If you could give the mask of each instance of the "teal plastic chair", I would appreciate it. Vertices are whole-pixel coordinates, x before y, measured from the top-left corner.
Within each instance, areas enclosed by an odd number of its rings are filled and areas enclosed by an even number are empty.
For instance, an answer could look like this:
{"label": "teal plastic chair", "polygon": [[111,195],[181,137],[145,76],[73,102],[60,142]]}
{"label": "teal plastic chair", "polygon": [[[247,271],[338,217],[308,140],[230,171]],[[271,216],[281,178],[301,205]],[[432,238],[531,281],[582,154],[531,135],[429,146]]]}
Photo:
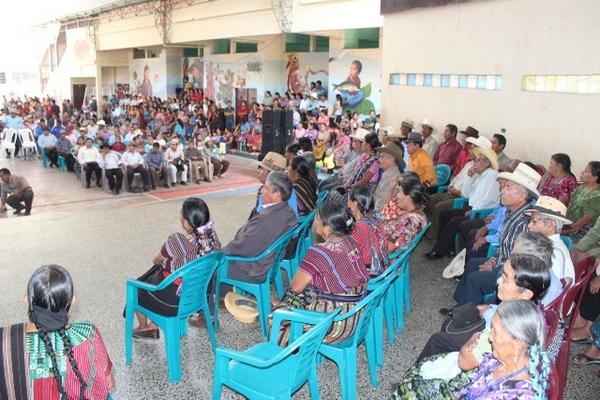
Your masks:
{"label": "teal plastic chair", "polygon": [[329,191],[327,190],[323,190],[318,193],[317,203],[316,204],[316,209],[318,209],[326,200],[329,194]]}
{"label": "teal plastic chair", "polygon": [[411,241],[407,249],[408,253],[409,253],[404,261],[404,265],[399,269],[401,280],[396,281],[394,285],[397,303],[397,317],[396,319],[397,323],[396,327],[397,331],[402,331],[404,328],[403,317],[402,312],[410,313],[411,309],[410,269],[410,260],[416,248],[431,225],[429,222]]}
{"label": "teal plastic chair", "polygon": [[294,253],[290,259],[283,259],[280,263],[280,268],[276,271],[275,281],[278,298],[281,299],[284,293],[282,273],[282,270],[286,272],[289,282],[295,276],[300,264],[312,242],[312,226],[314,218],[316,214],[316,209],[309,214],[299,218],[299,224],[292,234],[290,240],[296,239],[296,247]]}
{"label": "teal plastic chair", "polygon": [[[343,321],[360,313],[356,329],[352,336],[340,343],[323,343],[319,349],[319,353],[337,363],[342,397],[343,400],[351,400],[356,399],[357,351],[360,344],[365,341],[370,379],[372,387],[378,387],[375,335],[372,322],[375,312],[392,281],[385,281],[382,285],[370,293],[347,313],[337,316],[334,321]],[[302,314],[306,313],[315,314],[314,312],[303,310],[296,310]]]}
{"label": "teal plastic chair", "polygon": [[[258,255],[253,257],[242,257],[230,255],[226,255],[226,263],[219,269],[217,283],[215,290],[215,299],[220,299],[220,294],[221,284],[225,283],[230,285],[237,289],[248,293],[255,297],[257,303],[262,336],[266,338],[267,334],[267,318],[271,311],[270,290],[270,285],[275,279],[276,275],[279,270],[279,266],[285,254],[286,248],[292,236],[297,228],[297,226],[292,229],[281,236],[271,244],[268,248]],[[262,259],[272,254],[274,255],[273,263],[268,271],[264,281],[259,283],[254,283],[236,280],[228,277],[229,261],[238,261],[251,263]],[[218,311],[219,313],[218,301],[215,301],[215,325],[218,330]]]}
{"label": "teal plastic chair", "polygon": [[397,302],[395,292],[393,285],[400,275],[400,270],[404,265],[406,259],[410,253],[405,251],[391,263],[383,273],[376,277],[370,279],[367,285],[367,290],[370,292],[375,290],[382,285],[390,285],[384,295],[382,300],[376,309],[372,320],[376,350],[377,368],[383,367],[384,349],[384,332],[383,325],[385,320],[387,339],[390,344],[393,344],[395,340],[394,335],[396,326],[400,324],[403,326],[403,322],[396,322],[396,310]]}
{"label": "teal plastic chair", "polygon": [[560,237],[563,242],[569,251],[572,251],[573,246],[573,242],[571,238],[570,237],[565,235],[561,235]]}
{"label": "teal plastic chair", "polygon": [[[125,357],[127,365],[132,362],[132,341],[135,312],[139,312],[145,315],[163,331],[165,338],[165,343],[169,380],[175,384],[181,380],[180,339],[187,334],[188,322],[188,317],[193,314],[202,311],[204,316],[213,351],[217,346],[215,335],[215,329],[211,323],[211,317],[207,300],[207,287],[216,269],[222,267],[225,263],[225,258],[223,252],[214,252],[191,262],[178,270],[158,285],[153,285],[135,280],[127,280],[126,297],[127,301],[125,309]],[[154,313],[138,304],[138,289],[144,289],[151,292],[155,292],[164,289],[180,277],[182,281],[178,312],[176,316],[165,316]]]}
{"label": "teal plastic chair", "polygon": [[58,164],[59,170],[64,171],[68,170],[67,169],[66,160],[64,156],[62,155],[58,155]]}
{"label": "teal plastic chair", "polygon": [[[215,371],[213,385],[213,400],[221,400],[221,392],[224,385],[252,400],[291,399],[292,395],[308,381],[312,400],[320,399],[318,384],[316,361],[317,352],[334,319],[341,312],[339,307],[330,314],[308,315],[302,315],[293,311],[286,311],[278,310],[273,315],[273,324],[269,342],[255,345],[244,352],[223,348],[217,348],[216,352]],[[298,324],[301,329],[307,324],[316,325],[283,349],[277,343],[279,330],[283,320]]]}
{"label": "teal plastic chair", "polygon": [[[478,219],[482,219],[492,213],[496,208],[482,208],[484,209],[471,210],[469,216],[470,220]],[[468,198],[464,197],[459,197],[454,200],[453,205],[453,209],[461,209],[468,204]],[[459,244],[458,235],[455,235],[454,242],[455,240],[455,251],[458,255],[459,250]]]}
{"label": "teal plastic chair", "polygon": [[448,186],[451,176],[451,169],[448,165],[444,164],[439,164],[435,166],[435,172],[437,180],[437,183],[430,186],[430,190],[438,193],[442,192],[447,191]]}
{"label": "teal plastic chair", "polygon": [[49,161],[45,148],[41,147],[43,148],[40,148],[41,152],[41,157],[43,168],[48,168],[49,162]]}

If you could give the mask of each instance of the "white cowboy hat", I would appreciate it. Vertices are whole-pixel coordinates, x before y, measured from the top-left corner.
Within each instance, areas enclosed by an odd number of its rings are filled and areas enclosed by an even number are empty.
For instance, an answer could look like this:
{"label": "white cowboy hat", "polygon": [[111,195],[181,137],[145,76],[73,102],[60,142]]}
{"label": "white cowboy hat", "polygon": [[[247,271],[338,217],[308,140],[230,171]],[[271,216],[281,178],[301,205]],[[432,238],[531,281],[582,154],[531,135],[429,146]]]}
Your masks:
{"label": "white cowboy hat", "polygon": [[432,130],[436,130],[435,129],[430,119],[429,118],[425,118],[421,124],[421,126],[427,126],[431,128]]}
{"label": "white cowboy hat", "polygon": [[352,135],[350,135],[350,138],[354,140],[358,140],[362,142],[366,141],[365,140],[365,138],[369,133],[369,131],[363,128],[358,128],[356,132]]}
{"label": "white cowboy hat", "polygon": [[535,206],[524,211],[525,214],[530,216],[533,212],[537,212],[541,214],[546,217],[557,219],[567,225],[572,224],[572,221],[566,218],[567,212],[567,206],[559,200],[549,196],[540,196],[537,200]]}
{"label": "white cowboy hat", "polygon": [[232,291],[227,293],[224,299],[225,306],[230,314],[237,320],[243,323],[250,324],[254,322],[258,315],[257,305],[255,300],[248,297],[242,296]]}
{"label": "white cowboy hat", "polygon": [[492,145],[490,140],[484,136],[480,136],[476,138],[474,137],[467,137],[464,141],[470,143],[476,146],[482,148],[490,148],[491,150]]}
{"label": "white cowboy hat", "polygon": [[520,185],[525,188],[532,193],[537,197],[539,197],[539,193],[537,187],[541,180],[541,175],[533,169],[526,164],[521,161],[513,172],[502,172],[498,174],[498,179],[503,179],[511,181],[516,183]]}
{"label": "white cowboy hat", "polygon": [[106,125],[105,121],[102,119],[97,121],[97,125]]}
{"label": "white cowboy hat", "polygon": [[491,148],[483,147],[476,147],[472,149],[472,151],[474,156],[477,157],[481,155],[487,158],[490,162],[491,166],[494,170],[498,170],[499,165],[498,164],[498,159],[497,155]]}
{"label": "white cowboy hat", "polygon": [[450,263],[444,270],[442,274],[444,278],[449,279],[453,278],[453,277],[462,275],[464,271],[464,268],[466,260],[466,249],[464,249],[458,253]]}

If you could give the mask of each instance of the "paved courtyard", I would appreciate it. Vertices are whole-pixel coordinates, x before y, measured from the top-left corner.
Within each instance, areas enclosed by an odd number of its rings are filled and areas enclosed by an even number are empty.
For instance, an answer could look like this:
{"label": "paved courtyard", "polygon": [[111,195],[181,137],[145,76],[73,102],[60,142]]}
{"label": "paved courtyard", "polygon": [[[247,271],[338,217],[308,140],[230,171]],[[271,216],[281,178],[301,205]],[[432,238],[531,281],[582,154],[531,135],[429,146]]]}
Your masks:
{"label": "paved courtyard", "polygon": [[[72,320],[92,320],[101,331],[113,361],[116,381],[114,399],[210,399],[212,390],[213,357],[206,330],[191,329],[189,336],[182,340],[183,380],[177,385],[168,383],[163,342],[135,341],[134,346],[134,363],[128,367],[124,363],[124,325],[122,315],[126,280],[140,275],[150,267],[152,258],[170,233],[180,230],[179,212],[182,201],[187,196],[198,195],[207,201],[222,243],[226,244],[247,218],[254,203],[257,185],[255,161],[232,157],[232,168],[225,179],[199,185],[179,186],[173,191],[161,190],[147,194],[123,194],[119,196],[104,193],[99,189],[85,190],[74,175],[54,169],[42,170],[40,163],[1,158],[0,165],[28,178],[36,193],[32,217],[14,217],[10,211],[0,217],[0,290],[2,294],[0,324],[5,325],[27,320],[24,302],[27,281],[33,270],[42,264],[55,263],[62,265],[70,271],[74,279],[77,299],[72,309]],[[379,373],[380,388],[370,388],[364,350],[359,351],[358,399],[388,399],[391,388],[414,361],[430,334],[440,327],[442,320],[436,309],[448,305],[455,283],[441,278],[442,265],[449,261],[427,262],[422,255],[432,244],[426,241],[417,250],[412,262],[413,311],[408,318],[405,331],[396,335],[395,345],[386,344],[384,368]],[[221,346],[244,349],[260,340],[258,324],[246,325],[239,323],[224,312],[220,315],[221,327],[216,338]],[[571,366],[566,399],[597,399],[600,392],[600,379],[593,377],[598,368]],[[327,360],[318,368],[322,399],[340,399],[336,366]],[[305,387],[294,398],[310,399]],[[222,398],[233,399],[242,398],[226,390]],[[574,346],[572,351],[582,351],[584,347]]]}

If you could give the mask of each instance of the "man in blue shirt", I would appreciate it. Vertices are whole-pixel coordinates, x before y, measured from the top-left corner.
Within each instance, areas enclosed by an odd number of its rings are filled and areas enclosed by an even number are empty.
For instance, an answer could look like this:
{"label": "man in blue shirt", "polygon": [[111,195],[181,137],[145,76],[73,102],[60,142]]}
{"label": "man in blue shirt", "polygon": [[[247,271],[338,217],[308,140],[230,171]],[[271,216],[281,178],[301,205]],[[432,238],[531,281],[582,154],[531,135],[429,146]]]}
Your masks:
{"label": "man in blue shirt", "polygon": [[[23,119],[17,114],[17,110],[11,107],[9,115],[5,116],[3,121],[7,128],[16,130],[24,128]],[[21,142],[20,138],[17,133],[12,140],[15,142],[14,157],[18,157],[18,154],[21,147]],[[9,149],[6,149],[7,158],[10,158],[11,154]]]}
{"label": "man in blue shirt", "polygon": [[[259,188],[257,195],[257,201],[255,209],[251,212],[251,217],[256,214],[260,214],[264,209],[262,192],[265,183],[270,172],[277,171],[283,172],[287,166],[287,162],[285,157],[275,152],[269,152],[259,164],[259,172],[258,179],[264,185]],[[298,218],[298,210],[297,197],[296,192],[292,190],[291,194],[287,201],[289,206]]]}
{"label": "man in blue shirt", "polygon": [[57,119],[56,122],[55,126],[52,128],[51,133],[58,139],[60,138],[61,132],[66,131],[66,129],[65,127],[60,120]]}

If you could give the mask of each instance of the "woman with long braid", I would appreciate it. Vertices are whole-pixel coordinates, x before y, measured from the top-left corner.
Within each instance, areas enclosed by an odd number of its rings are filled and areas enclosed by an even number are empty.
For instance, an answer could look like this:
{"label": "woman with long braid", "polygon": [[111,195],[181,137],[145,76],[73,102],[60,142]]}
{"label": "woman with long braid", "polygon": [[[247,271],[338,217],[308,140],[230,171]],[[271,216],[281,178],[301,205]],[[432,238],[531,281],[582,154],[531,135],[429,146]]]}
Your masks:
{"label": "woman with long braid", "polygon": [[66,400],[70,399],[87,400],[104,400],[108,398],[110,389],[115,385],[112,373],[112,364],[99,331],[93,324],[86,322],[69,324],[69,311],[74,299],[72,278],[65,269],[57,265],[46,265],[37,269],[29,280],[27,297],[28,311],[30,322],[25,326],[30,386],[30,398],[34,400]]}

